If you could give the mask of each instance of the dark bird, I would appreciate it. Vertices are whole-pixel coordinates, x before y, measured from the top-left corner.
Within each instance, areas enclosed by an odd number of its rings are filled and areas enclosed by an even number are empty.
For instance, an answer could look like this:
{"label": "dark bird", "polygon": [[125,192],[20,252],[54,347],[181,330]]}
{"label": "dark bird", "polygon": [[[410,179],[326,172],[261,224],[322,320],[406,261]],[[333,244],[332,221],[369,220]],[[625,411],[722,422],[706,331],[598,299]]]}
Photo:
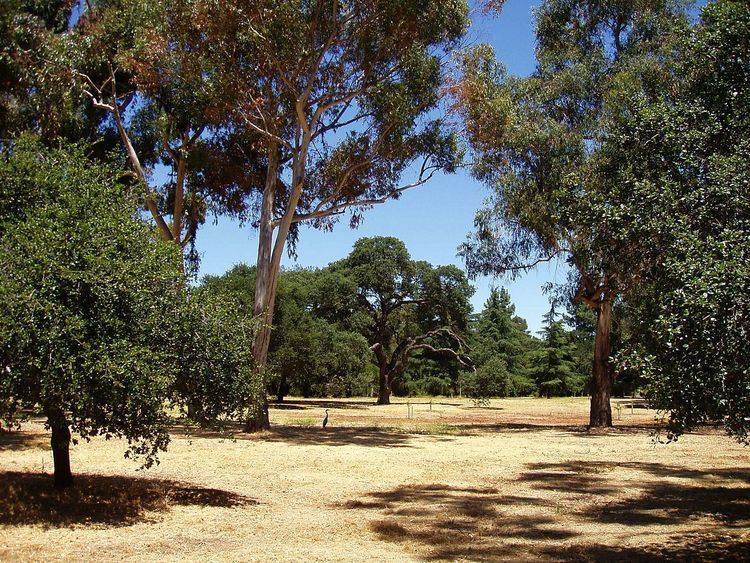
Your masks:
{"label": "dark bird", "polygon": [[322,424],[323,428],[327,428],[326,427],[328,423],[329,417],[328,413],[328,409],[325,409],[325,417]]}

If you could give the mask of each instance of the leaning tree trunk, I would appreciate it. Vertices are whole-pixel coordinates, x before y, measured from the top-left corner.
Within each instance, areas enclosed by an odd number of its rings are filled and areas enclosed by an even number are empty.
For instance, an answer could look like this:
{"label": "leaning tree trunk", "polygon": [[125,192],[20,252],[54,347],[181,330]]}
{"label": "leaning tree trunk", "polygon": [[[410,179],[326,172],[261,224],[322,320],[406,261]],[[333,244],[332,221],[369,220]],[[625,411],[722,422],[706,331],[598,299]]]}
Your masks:
{"label": "leaning tree trunk", "polygon": [[63,411],[57,408],[51,408],[46,411],[49,425],[51,429],[51,446],[53,454],[54,472],[54,484],[55,488],[65,488],[69,487],[73,484],[73,480],[70,463],[70,455],[69,448],[71,440],[71,435],[66,417]]}
{"label": "leaning tree trunk", "polygon": [[[269,159],[266,182],[263,194],[259,227],[259,235],[254,304],[254,316],[260,320],[260,326],[253,343],[253,356],[255,364],[255,376],[260,377],[265,369],[270,344],[275,296],[275,281],[273,273],[273,236],[274,232],[273,217],[277,169],[277,149],[271,145],[268,152]],[[270,428],[266,390],[263,389],[250,417],[246,421],[245,430],[249,432],[265,430]]]}
{"label": "leaning tree trunk", "polygon": [[612,417],[610,399],[613,390],[614,380],[614,371],[609,359],[611,352],[612,304],[610,300],[606,299],[601,302],[598,312],[593,367],[593,375],[590,414],[590,427],[612,427]]}

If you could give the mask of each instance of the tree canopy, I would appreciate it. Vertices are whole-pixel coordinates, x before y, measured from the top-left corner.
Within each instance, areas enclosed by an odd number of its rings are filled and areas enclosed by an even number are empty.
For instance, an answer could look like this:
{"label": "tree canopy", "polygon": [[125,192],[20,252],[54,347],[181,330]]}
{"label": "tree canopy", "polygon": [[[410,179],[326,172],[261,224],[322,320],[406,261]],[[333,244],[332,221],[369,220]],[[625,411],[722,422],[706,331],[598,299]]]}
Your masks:
{"label": "tree canopy", "polygon": [[127,456],[143,456],[145,466],[153,464],[169,442],[170,407],[195,407],[189,417],[205,425],[247,414],[258,394],[248,342],[257,330],[251,318],[237,317],[234,304],[191,291],[188,298],[178,247],[156,240],[152,227],[135,213],[133,187],[119,168],[92,160],[80,146],[46,149],[34,140],[22,138],[0,157],[0,316],[0,416],[9,422],[29,411],[42,413],[52,433],[56,485],[68,486],[72,479],[68,450],[72,432],[85,439],[98,435],[126,438],[130,445]]}
{"label": "tree canopy", "polygon": [[612,257],[624,267],[644,272],[637,290],[631,299],[633,334],[622,364],[647,376],[649,392],[656,405],[670,412],[673,431],[679,432],[708,420],[723,420],[730,433],[747,442],[748,434],[750,377],[748,352],[750,263],[749,144],[750,73],[746,59],[750,42],[750,10],[745,2],[717,1],[704,7],[700,24],[682,35],[674,64],[673,83],[655,102],[641,104],[634,113],[622,119],[604,144],[602,160],[614,183],[621,185],[616,208],[608,209],[607,220],[618,227]]}
{"label": "tree canopy", "polygon": [[600,166],[601,145],[614,120],[629,113],[636,100],[655,99],[669,82],[668,57],[675,33],[688,26],[684,2],[672,0],[626,2],[578,0],[547,0],[536,10],[537,68],[529,78],[510,77],[486,44],[475,47],[463,56],[463,78],[456,86],[459,108],[465,120],[470,144],[477,155],[474,173],[493,187],[494,193],[489,205],[476,214],[476,230],[461,248],[470,273],[517,274],[562,255],[572,267],[571,297],[597,312],[597,341],[595,347],[590,425],[605,426],[612,424],[610,400],[615,375],[610,361],[613,302],[637,280],[640,271],[624,271],[605,245],[616,237],[610,224],[600,219],[611,204],[610,193],[618,188]]}
{"label": "tree canopy", "polygon": [[143,454],[147,465],[154,462],[157,451],[166,448],[168,415],[163,408],[177,374],[177,365],[169,350],[174,328],[163,321],[162,314],[176,309],[181,300],[179,258],[172,249],[153,240],[150,227],[134,215],[134,207],[118,179],[117,169],[90,161],[80,149],[45,151],[30,141],[21,141],[0,160],[2,193],[0,213],[0,304],[0,404],[3,416],[10,419],[24,409],[41,409],[53,434],[56,484],[65,486],[71,481],[68,457],[69,428],[84,438],[92,435],[123,436],[130,440],[130,454]]}

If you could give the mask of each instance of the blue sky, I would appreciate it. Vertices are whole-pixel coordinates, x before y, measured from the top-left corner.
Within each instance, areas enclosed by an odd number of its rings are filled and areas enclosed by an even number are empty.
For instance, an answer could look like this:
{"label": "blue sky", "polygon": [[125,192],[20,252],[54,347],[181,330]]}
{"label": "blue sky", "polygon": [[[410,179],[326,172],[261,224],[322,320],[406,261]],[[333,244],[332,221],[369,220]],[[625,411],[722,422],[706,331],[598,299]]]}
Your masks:
{"label": "blue sky", "polygon": [[[367,212],[363,224],[352,231],[344,220],[331,232],[321,232],[306,228],[301,230],[297,261],[285,257],[284,266],[324,266],[347,255],[355,241],[362,237],[384,235],[398,237],[404,241],[413,259],[424,260],[436,265],[452,263],[464,267],[456,254],[457,248],[472,228],[475,213],[488,193],[485,187],[473,179],[465,171],[454,175],[436,177],[430,183],[407,192],[401,199],[380,205]],[[477,15],[469,34],[469,42],[492,42],[499,57],[512,73],[526,75],[533,71],[535,62],[532,8],[540,2],[525,0],[508,0],[501,15],[496,18]],[[221,274],[238,262],[254,263],[257,251],[257,233],[249,226],[241,227],[235,222],[222,217],[217,224],[206,224],[198,236],[198,249],[202,254],[200,274]],[[552,264],[543,266],[517,280],[481,278],[474,281],[476,292],[472,301],[476,311],[482,308],[492,285],[508,287],[517,309],[517,314],[526,319],[532,332],[540,330],[543,314],[549,310],[549,303],[540,286],[549,281],[564,281],[566,273],[565,266]]]}

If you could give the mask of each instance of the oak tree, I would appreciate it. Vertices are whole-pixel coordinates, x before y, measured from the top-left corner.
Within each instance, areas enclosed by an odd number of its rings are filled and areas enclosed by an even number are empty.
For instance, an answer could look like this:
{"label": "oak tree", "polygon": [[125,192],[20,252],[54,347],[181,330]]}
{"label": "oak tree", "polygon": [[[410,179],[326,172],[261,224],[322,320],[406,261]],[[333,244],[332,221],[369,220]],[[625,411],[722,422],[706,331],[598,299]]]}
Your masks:
{"label": "oak tree", "polygon": [[321,278],[315,310],[318,315],[337,321],[346,327],[360,332],[370,344],[372,362],[379,370],[378,404],[389,404],[394,380],[402,375],[415,355],[424,354],[451,359],[467,369],[473,369],[465,341],[471,307],[469,301],[473,291],[462,271],[454,266],[432,266],[426,262],[412,261],[402,241],[391,237],[372,237],[358,240],[348,258],[328,266],[327,275]]}

